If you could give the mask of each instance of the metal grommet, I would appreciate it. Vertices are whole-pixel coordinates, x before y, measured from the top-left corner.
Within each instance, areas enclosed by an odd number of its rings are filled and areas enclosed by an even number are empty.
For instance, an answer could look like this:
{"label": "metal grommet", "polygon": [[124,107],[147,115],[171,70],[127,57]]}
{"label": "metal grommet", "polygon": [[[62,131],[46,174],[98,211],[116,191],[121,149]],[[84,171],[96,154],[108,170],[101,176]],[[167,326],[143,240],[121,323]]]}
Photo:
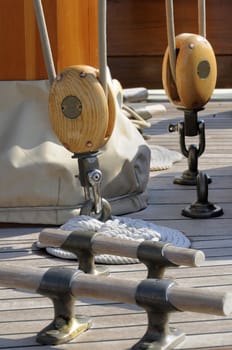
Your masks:
{"label": "metal grommet", "polygon": [[206,60],[201,61],[198,65],[197,69],[197,73],[200,79],[205,79],[209,76],[211,68],[209,62]]}
{"label": "metal grommet", "polygon": [[74,119],[81,115],[82,109],[82,104],[80,99],[76,96],[69,95],[64,98],[61,104],[61,108],[63,113],[65,116],[66,117],[70,119]]}

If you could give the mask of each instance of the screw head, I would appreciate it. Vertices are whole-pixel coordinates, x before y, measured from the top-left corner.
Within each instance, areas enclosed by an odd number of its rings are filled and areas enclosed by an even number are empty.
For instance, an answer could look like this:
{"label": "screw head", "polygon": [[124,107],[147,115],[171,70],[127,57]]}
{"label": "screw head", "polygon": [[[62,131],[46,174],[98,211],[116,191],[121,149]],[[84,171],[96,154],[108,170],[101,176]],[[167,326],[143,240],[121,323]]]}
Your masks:
{"label": "screw head", "polygon": [[81,71],[79,75],[81,78],[85,78],[87,75],[87,73],[86,73],[82,71],[82,73]]}

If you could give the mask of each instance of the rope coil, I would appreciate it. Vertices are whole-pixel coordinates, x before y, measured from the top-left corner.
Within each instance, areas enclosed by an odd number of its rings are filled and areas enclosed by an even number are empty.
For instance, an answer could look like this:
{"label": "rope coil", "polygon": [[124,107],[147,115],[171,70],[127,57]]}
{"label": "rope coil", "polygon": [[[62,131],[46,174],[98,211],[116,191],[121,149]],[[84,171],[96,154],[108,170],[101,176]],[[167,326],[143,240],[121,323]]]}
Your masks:
{"label": "rope coil", "polygon": [[[190,247],[190,242],[186,236],[180,231],[163,226],[158,225],[138,219],[132,219],[128,217],[117,217],[113,216],[112,219],[102,222],[90,216],[81,215],[73,218],[59,228],[59,229],[70,231],[88,232],[88,231],[100,233],[109,237],[115,237],[127,240],[135,240],[141,242],[145,240],[154,241],[160,241],[170,243],[178,247]],[[127,264],[138,263],[139,260],[130,258],[110,255],[105,254],[95,255],[95,262],[103,264]],[[58,248],[50,247],[44,247],[38,242],[37,244],[38,248],[45,248],[48,253],[59,258],[75,260],[77,259],[76,255]]]}

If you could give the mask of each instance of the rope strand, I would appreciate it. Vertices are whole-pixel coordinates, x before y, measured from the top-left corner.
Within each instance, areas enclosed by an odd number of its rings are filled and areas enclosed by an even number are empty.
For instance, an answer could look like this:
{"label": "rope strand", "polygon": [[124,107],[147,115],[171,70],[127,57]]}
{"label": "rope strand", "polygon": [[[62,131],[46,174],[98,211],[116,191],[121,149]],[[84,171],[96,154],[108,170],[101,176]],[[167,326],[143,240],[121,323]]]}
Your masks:
{"label": "rope strand", "polygon": [[41,41],[44,58],[47,72],[50,84],[52,84],[52,83],[56,77],[56,75],[53,58],[49,39],[46,25],[45,18],[42,5],[41,0],[34,0],[34,6],[38,27]]}
{"label": "rope strand", "polygon": [[198,21],[199,35],[206,37],[206,5],[205,0],[198,0]]}
{"label": "rope strand", "polygon": [[103,88],[106,96],[108,96],[107,85],[107,49],[106,28],[106,15],[107,9],[106,0],[98,0],[98,31],[99,51],[99,78]]}
{"label": "rope strand", "polygon": [[173,80],[176,81],[176,76],[175,72],[176,66],[176,53],[175,34],[174,21],[174,17],[173,0],[165,0],[166,8],[166,17],[167,27],[168,47],[169,51],[170,67]]}

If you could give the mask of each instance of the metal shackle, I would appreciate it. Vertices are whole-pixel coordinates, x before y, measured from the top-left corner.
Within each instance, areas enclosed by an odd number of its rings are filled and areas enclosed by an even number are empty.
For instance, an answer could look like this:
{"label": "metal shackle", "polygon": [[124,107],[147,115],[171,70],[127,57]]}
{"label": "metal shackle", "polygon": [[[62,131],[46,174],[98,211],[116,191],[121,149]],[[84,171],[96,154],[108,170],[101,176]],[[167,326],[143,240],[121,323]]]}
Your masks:
{"label": "metal shackle", "polygon": [[169,57],[169,48],[167,48],[164,56],[162,70],[162,76],[163,86],[168,97],[176,105],[188,109],[201,109],[209,100],[212,94],[216,84],[217,74],[217,67],[215,55],[212,47],[205,37],[196,34],[184,33],[176,36],[176,52],[175,81],[172,76]]}
{"label": "metal shackle", "polygon": [[51,85],[49,95],[49,115],[52,128],[59,140],[64,146],[68,150],[76,154],[92,152],[96,151],[104,145],[108,140],[112,133],[114,125],[116,113],[116,103],[114,94],[112,89],[109,85],[107,97],[99,80],[99,71],[91,66],[81,65],[66,67],[56,78]]}

